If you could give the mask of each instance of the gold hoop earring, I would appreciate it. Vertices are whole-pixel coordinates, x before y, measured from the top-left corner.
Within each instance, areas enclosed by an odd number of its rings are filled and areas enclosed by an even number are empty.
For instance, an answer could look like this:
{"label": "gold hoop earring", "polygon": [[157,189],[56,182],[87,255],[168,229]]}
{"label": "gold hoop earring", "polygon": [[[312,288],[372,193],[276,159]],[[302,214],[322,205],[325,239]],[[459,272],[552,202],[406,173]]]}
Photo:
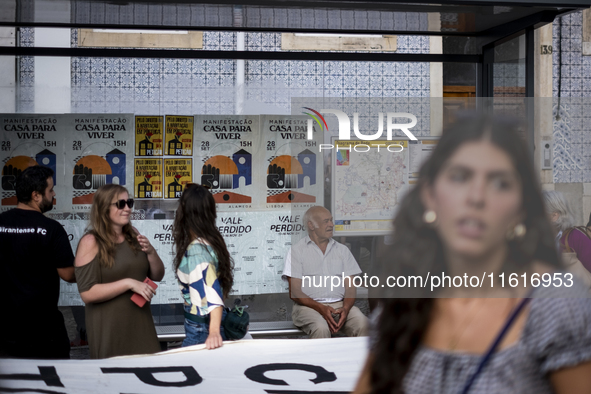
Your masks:
{"label": "gold hoop earring", "polygon": [[519,224],[515,226],[514,231],[515,237],[519,239],[524,237],[527,231],[525,226],[523,223],[519,223]]}
{"label": "gold hoop earring", "polygon": [[518,240],[524,237],[527,231],[526,227],[523,223],[519,223],[512,229],[508,231],[506,235],[506,239],[510,241],[517,239]]}
{"label": "gold hoop earring", "polygon": [[424,212],[423,217],[423,221],[427,224],[433,224],[437,220],[437,216],[434,210],[428,210]]}

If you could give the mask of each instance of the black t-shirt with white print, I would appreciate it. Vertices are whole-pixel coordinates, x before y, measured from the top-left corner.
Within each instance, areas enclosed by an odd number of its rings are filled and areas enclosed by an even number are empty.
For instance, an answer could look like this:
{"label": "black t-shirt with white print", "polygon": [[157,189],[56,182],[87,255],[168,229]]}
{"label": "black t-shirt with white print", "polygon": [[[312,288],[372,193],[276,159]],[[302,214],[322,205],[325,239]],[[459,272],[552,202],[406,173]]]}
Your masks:
{"label": "black t-shirt with white print", "polygon": [[0,299],[2,303],[3,322],[0,326],[2,338],[14,338],[15,335],[24,340],[35,340],[43,338],[54,338],[65,334],[63,317],[57,308],[60,286],[60,279],[56,268],[73,267],[74,257],[65,229],[56,221],[48,218],[38,211],[19,209],[13,209],[0,214]]}

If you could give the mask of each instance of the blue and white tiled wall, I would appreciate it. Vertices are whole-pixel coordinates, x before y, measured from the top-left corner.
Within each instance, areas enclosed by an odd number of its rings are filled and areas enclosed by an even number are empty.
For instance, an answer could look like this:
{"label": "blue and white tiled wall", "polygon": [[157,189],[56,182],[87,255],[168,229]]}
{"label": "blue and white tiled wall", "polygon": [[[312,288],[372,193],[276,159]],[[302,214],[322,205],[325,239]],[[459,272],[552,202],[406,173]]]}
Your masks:
{"label": "blue and white tiled wall", "polygon": [[[35,82],[34,57],[28,56],[24,56],[20,58],[19,76],[18,103],[18,112],[34,112],[34,90]],[[20,46],[27,47],[34,47],[34,28],[20,28]]]}
{"label": "blue and white tiled wall", "polygon": [[[235,60],[177,59],[111,58],[72,58],[72,112],[96,113],[105,112],[145,114],[213,114],[234,113]],[[226,50],[235,48],[235,33],[207,32],[204,36],[204,49],[215,49]],[[73,36],[73,45],[76,41],[75,30]]]}
{"label": "blue and white tiled wall", "polygon": [[518,63],[512,62],[503,62],[495,63],[493,70],[494,86],[497,87],[521,87],[525,88],[526,84],[525,83],[525,61],[524,60]]}
{"label": "blue and white tiled wall", "polygon": [[[100,113],[105,112],[147,114],[234,114],[236,102],[236,60],[196,59],[142,59],[120,58],[72,58],[72,113]],[[243,113],[290,113],[291,97],[429,97],[429,63],[387,62],[292,61],[251,61],[245,61],[245,77]],[[245,45],[247,50],[266,51],[281,51],[281,33],[245,33]],[[204,50],[235,50],[237,33],[205,31],[203,40]],[[429,38],[420,36],[398,36],[398,53],[429,53]],[[73,29],[71,45],[76,46],[77,32]],[[28,69],[21,67],[21,75],[27,70],[34,71],[32,64]],[[23,105],[24,111],[34,110]]]}
{"label": "blue and white tiled wall", "polygon": [[[553,71],[554,123],[553,182],[560,183],[591,182],[591,114],[589,110],[591,102],[591,56],[582,56],[582,11],[562,17],[561,21],[555,20],[553,28]],[[558,91],[560,77],[560,92]]]}

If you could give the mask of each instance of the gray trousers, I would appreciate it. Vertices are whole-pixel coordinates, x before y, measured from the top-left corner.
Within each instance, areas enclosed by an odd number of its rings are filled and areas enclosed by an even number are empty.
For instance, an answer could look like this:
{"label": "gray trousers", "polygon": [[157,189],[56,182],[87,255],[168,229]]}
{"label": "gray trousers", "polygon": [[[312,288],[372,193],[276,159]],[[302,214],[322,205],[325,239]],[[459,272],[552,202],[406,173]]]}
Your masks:
{"label": "gray trousers", "polygon": [[[292,318],[294,325],[298,327],[302,330],[311,338],[331,338],[331,333],[328,324],[321,314],[311,308],[294,303],[292,314]],[[368,331],[369,325],[367,317],[354,305],[349,312],[345,323],[339,331],[350,337],[363,336],[368,336]],[[343,307],[343,301],[324,304],[336,309]]]}

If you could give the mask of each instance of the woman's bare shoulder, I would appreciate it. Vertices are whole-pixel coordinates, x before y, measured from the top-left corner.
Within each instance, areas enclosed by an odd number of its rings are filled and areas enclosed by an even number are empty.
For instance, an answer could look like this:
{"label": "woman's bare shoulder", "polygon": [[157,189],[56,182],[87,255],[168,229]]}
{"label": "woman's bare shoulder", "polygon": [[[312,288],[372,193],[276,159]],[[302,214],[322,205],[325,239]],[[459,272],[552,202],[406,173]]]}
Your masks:
{"label": "woman's bare shoulder", "polygon": [[76,253],[75,264],[76,267],[80,267],[85,265],[91,262],[94,258],[98,252],[98,245],[95,237],[92,233],[87,233],[80,239]]}

